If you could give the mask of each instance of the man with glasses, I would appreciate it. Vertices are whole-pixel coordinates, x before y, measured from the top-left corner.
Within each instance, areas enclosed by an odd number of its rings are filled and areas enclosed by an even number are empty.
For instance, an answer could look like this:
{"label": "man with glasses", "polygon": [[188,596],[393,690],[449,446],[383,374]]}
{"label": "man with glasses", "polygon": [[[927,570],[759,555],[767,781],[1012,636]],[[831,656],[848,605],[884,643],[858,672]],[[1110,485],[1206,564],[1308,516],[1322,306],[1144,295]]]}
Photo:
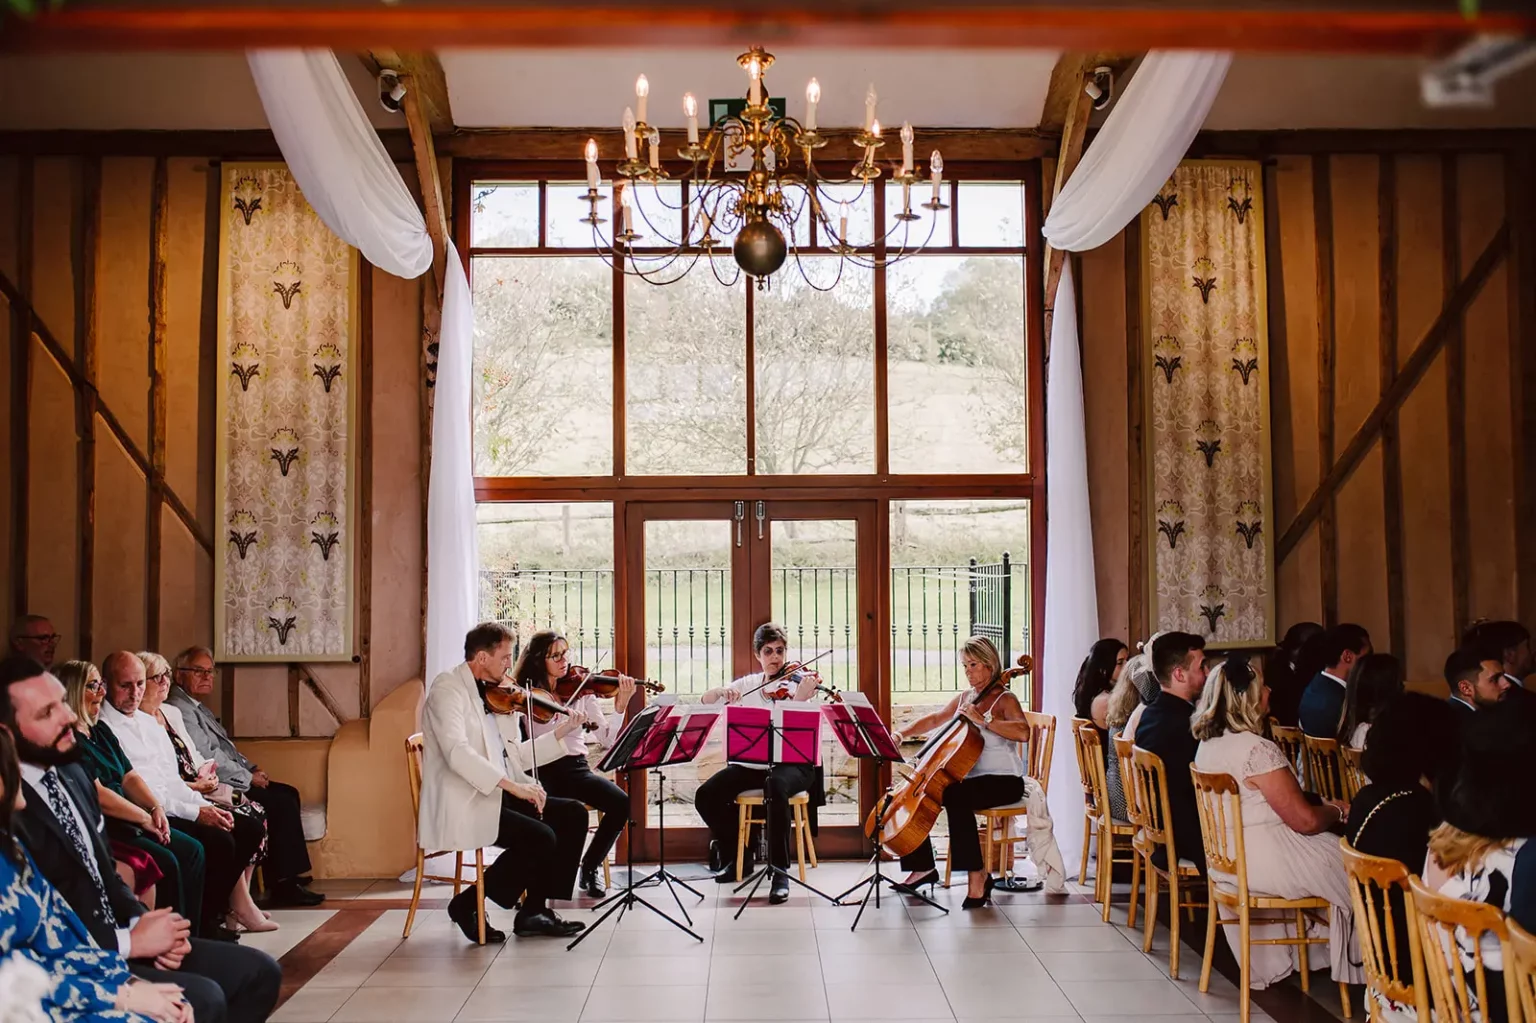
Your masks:
{"label": "man with glasses", "polygon": [[25,614],[16,619],[9,632],[9,644],[12,653],[30,658],[40,663],[46,668],[52,668],[60,638],[49,619],[41,615]]}
{"label": "man with glasses", "polygon": [[268,831],[268,854],[263,868],[273,907],[314,906],[324,901],[323,895],[309,890],[311,864],[303,832],[298,790],[274,780],[242,754],[214,715],[200,701],[213,691],[214,664],[211,652],[205,647],[191,647],[179,653],[174,662],[174,676],[166,702],[181,711],[187,729],[198,750],[216,761],[219,780],[266,809]]}

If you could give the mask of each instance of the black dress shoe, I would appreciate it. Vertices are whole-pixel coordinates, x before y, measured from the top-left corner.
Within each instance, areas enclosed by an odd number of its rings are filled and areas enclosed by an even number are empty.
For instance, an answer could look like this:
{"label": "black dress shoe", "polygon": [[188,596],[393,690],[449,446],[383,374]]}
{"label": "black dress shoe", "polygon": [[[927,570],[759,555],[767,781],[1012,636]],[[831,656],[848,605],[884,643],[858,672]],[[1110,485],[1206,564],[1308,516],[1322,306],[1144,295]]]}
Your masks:
{"label": "black dress shoe", "polygon": [[724,853],[720,842],[716,840],[711,840],[709,844],[708,859],[709,870],[713,873],[718,873],[724,866]]}
{"label": "black dress shoe", "polygon": [[983,895],[979,897],[965,897],[962,902],[962,909],[967,910],[985,907],[991,905],[991,894],[996,884],[996,879],[989,876],[985,882]]}
{"label": "black dress shoe", "polygon": [[[719,884],[735,884],[737,880],[735,863],[731,862],[714,873],[714,880]],[[751,860],[746,860],[743,865],[742,878],[749,877],[753,872],[753,864]]]}
{"label": "black dress shoe", "polygon": [[[479,943],[478,918],[476,907],[476,894],[474,888],[469,888],[453,898],[448,905],[448,913],[450,918],[471,942]],[[487,918],[485,929],[485,944],[497,944],[506,942],[506,933],[493,927]]]}
{"label": "black dress shoe", "polygon": [[199,935],[202,939],[230,943],[238,943],[239,939],[238,933],[219,923],[209,923],[204,925]]}
{"label": "black dress shoe", "polygon": [[325,895],[311,891],[296,881],[289,881],[275,885],[267,902],[274,908],[288,908],[311,907],[319,905],[325,901]]}
{"label": "black dress shoe", "polygon": [[769,897],[770,904],[781,904],[788,901],[790,893],[788,879],[780,875],[775,874],[771,882]]}
{"label": "black dress shoe", "polygon": [[313,875],[304,874],[295,878],[296,882],[301,885],[307,887],[313,884]]}
{"label": "black dress shoe", "polygon": [[577,886],[588,895],[594,898],[601,899],[606,893],[606,889],[599,877],[599,871],[597,867],[588,867],[582,866]]}
{"label": "black dress shoe", "polygon": [[537,936],[558,937],[562,938],[571,937],[581,932],[586,927],[582,922],[564,920],[551,910],[547,909],[533,914],[520,914],[515,918],[513,932],[516,936],[523,937]]}

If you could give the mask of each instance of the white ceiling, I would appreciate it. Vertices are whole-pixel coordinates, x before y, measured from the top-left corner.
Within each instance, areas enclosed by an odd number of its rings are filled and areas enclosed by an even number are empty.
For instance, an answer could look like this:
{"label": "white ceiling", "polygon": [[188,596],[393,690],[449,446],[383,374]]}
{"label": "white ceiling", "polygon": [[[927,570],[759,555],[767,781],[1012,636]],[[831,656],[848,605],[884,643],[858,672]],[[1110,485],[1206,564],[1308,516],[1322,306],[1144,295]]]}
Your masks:
{"label": "white ceiling", "polygon": [[[266,121],[242,53],[199,53],[8,55],[0,60],[0,130],[211,129],[266,128]],[[465,127],[618,125],[641,71],[651,82],[651,120],[663,126],[682,127],[681,95],[690,90],[701,100],[743,94],[745,78],[728,50],[516,50],[445,51],[442,55],[456,123]],[[803,114],[805,82],[814,74],[822,86],[821,124],[840,127],[862,121],[864,89],[873,81],[880,95],[880,120],[891,127],[905,119],[921,127],[1029,127],[1037,125],[1055,54],[1032,50],[858,50],[813,48],[783,53],[768,77],[772,93],[786,98],[791,115]],[[1206,124],[1210,129],[1536,127],[1536,65],[1499,84],[1497,107],[1488,111],[1427,111],[1418,99],[1418,59],[1389,57],[1238,55]],[[373,80],[354,55],[341,60],[370,118],[377,127],[403,127],[403,118],[381,110]]]}

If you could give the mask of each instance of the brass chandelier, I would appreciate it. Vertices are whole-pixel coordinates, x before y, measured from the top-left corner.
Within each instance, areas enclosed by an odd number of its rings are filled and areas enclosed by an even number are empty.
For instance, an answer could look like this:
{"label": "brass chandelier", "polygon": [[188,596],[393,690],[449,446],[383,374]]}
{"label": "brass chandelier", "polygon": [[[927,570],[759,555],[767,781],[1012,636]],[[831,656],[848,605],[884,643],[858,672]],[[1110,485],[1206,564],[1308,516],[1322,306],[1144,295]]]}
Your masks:
{"label": "brass chandelier", "polygon": [[[918,207],[930,212],[927,233],[919,244],[911,245],[910,229],[924,216],[913,212],[912,191],[923,181],[913,160],[914,133],[909,123],[901,128],[902,157],[899,170],[892,161],[890,180],[901,187],[901,207],[879,245],[852,245],[848,226],[850,210],[885,173],[875,156],[885,143],[876,113],[877,96],[872,84],[866,96],[865,124],[852,138],[862,155],[846,179],[823,178],[813,157],[829,140],[817,131],[816,111],[821,89],[813,77],[807,85],[805,119],[777,115],[767,98],[766,75],[774,56],[756,46],[736,59],[750,80],[745,105],[740,113],[716,118],[700,139],[697,102],[691,93],[684,96],[688,145],[677,153],[689,165],[675,206],[660,185],[673,177],[661,164],[659,130],[646,122],[649,84],[644,74],[636,82],[637,111],[626,107],[623,120],[625,152],[614,168],[617,197],[616,230],[606,237],[599,205],[610,198],[602,192],[597,141],[589,139],[585,145],[588,215],[581,220],[592,227],[594,248],[608,263],[654,284],[670,284],[689,274],[703,258],[721,284],[734,285],[745,272],[762,290],[792,254],[801,277],[816,291],[835,288],[847,263],[864,268],[895,263],[922,250],[932,236],[938,213],[949,208],[941,201],[943,162],[938,149],[931,153],[928,170],[933,196]],[[824,242],[816,248],[839,256],[836,277],[825,285],[812,279],[801,262],[795,227],[808,214]],[[650,186],[657,209],[678,213],[682,237],[671,238],[665,226],[653,223],[633,192]],[[722,270],[716,259],[725,246],[714,231],[736,236],[731,247],[735,268]],[[858,186],[852,197],[836,196],[830,189]]]}

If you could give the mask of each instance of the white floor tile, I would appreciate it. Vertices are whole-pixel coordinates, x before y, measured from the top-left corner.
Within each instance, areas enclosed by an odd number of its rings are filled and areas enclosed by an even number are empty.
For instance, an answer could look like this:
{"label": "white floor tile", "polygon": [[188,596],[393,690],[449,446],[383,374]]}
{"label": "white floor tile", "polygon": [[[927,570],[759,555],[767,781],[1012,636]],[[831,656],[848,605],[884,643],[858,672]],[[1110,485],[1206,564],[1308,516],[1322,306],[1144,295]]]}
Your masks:
{"label": "white floor tile", "polygon": [[331,1018],[334,1023],[446,1023],[453,1020],[470,995],[470,988],[401,988],[373,987],[360,989],[349,998]]}
{"label": "white floor tile", "polygon": [[[776,976],[773,983],[745,983],[730,985],[713,985],[709,988],[706,1020],[713,1021],[807,1019],[826,1019],[827,1000],[821,983],[779,982]],[[769,976],[768,970],[759,976]]]}
{"label": "white floor tile", "polygon": [[270,1023],[327,1023],[338,1009],[355,993],[356,988],[336,987],[318,987],[311,983],[288,999],[270,1018]]}
{"label": "white floor tile", "polygon": [[628,1023],[632,1021],[703,1021],[707,987],[701,985],[636,987],[627,989],[615,987],[595,987],[591,989],[580,1017],[581,1023]]}
{"label": "white floor tile", "polygon": [[952,1017],[952,1010],[943,988],[935,981],[878,985],[856,984],[828,984],[826,990],[827,1005],[832,1020],[934,1019]]}
{"label": "white floor tile", "polygon": [[466,1023],[486,1021],[508,1021],[512,1023],[576,1023],[584,1005],[587,993],[585,989],[533,988],[518,990],[483,985],[471,994],[457,1016],[457,1020]]}
{"label": "white floor tile", "polygon": [[1165,980],[1151,981],[1080,981],[1062,982],[1058,985],[1071,1001],[1074,1008],[1082,1015],[1106,1015],[1136,1013],[1143,1015],[1189,1015],[1191,1011],[1200,1012],[1200,1007],[1187,998],[1177,984]]}

